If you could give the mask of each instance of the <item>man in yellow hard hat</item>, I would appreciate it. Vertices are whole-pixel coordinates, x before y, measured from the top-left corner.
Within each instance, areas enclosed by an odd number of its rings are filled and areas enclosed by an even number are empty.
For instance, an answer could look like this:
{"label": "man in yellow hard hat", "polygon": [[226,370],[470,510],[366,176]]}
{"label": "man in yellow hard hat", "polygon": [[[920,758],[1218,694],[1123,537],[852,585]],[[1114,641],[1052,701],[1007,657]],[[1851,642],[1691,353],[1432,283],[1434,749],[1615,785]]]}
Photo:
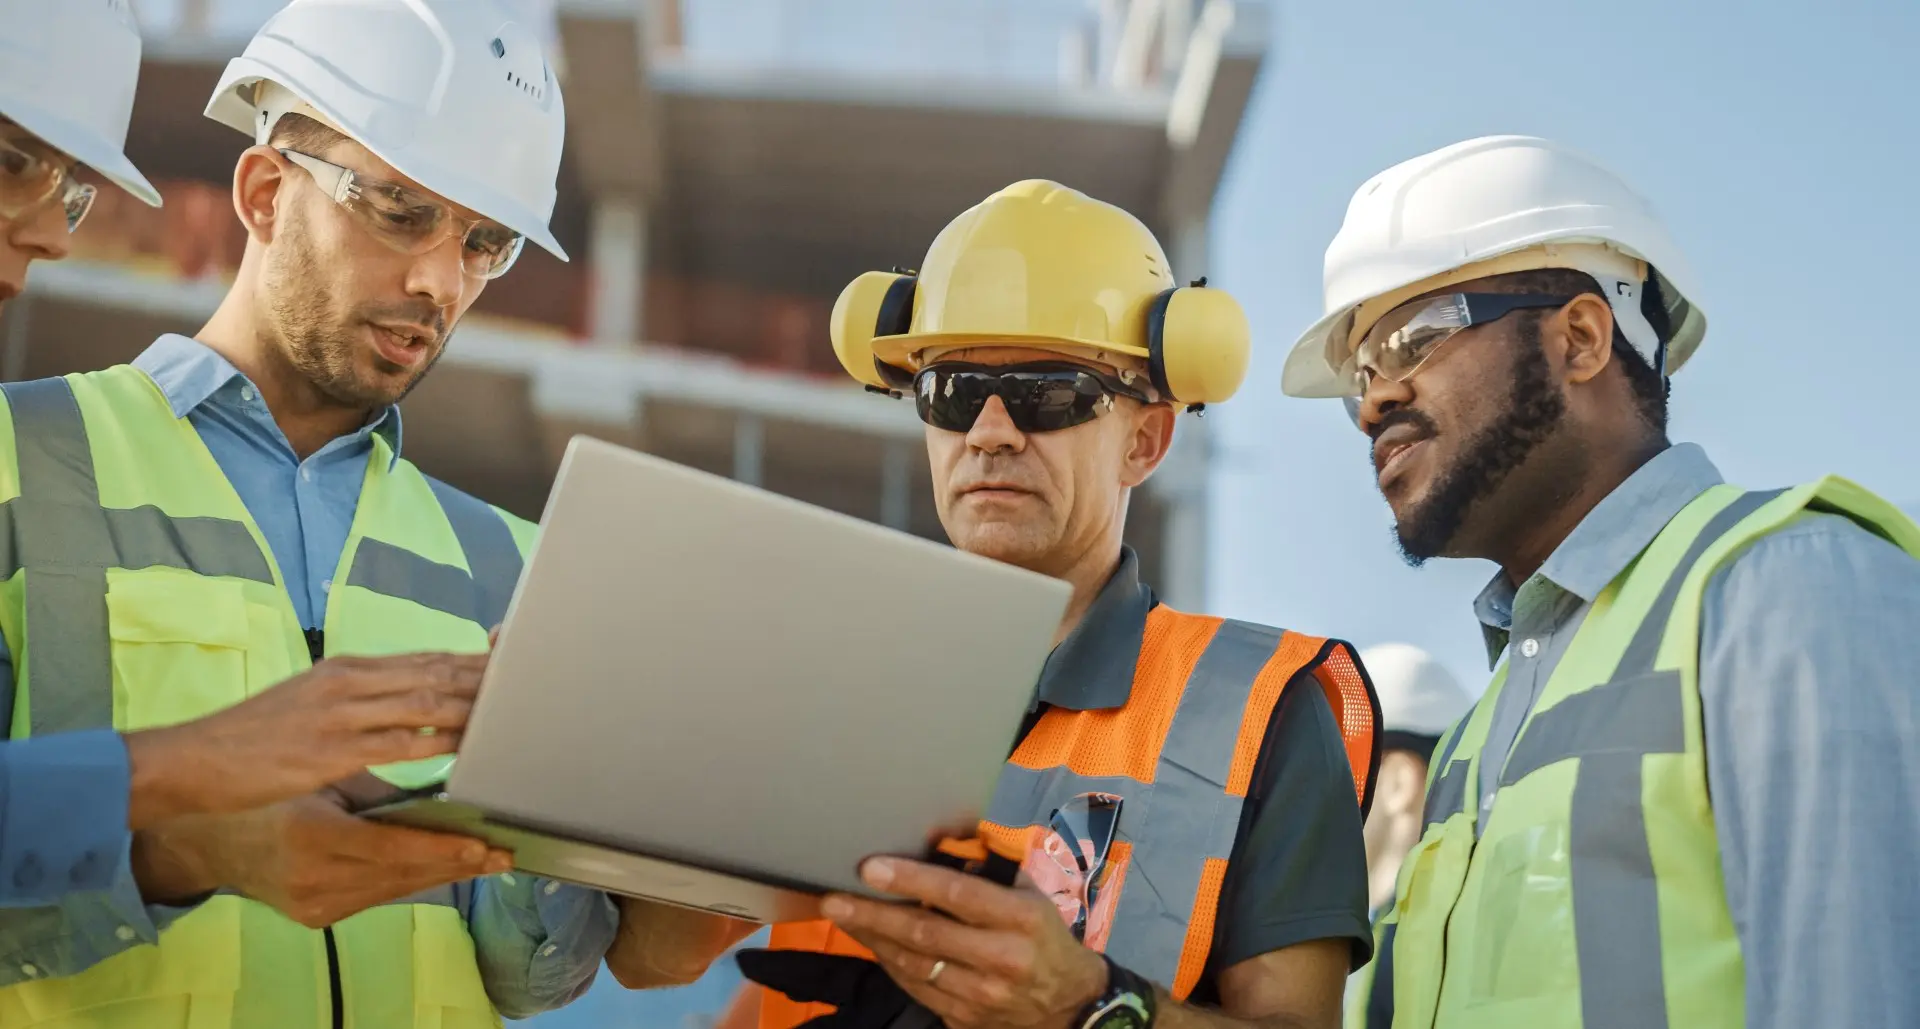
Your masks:
{"label": "man in yellow hard hat", "polygon": [[1017,888],[928,862],[874,858],[862,869],[865,882],[910,904],[831,896],[821,922],[775,926],[772,949],[742,952],[741,967],[767,990],[760,1024],[784,1029],[821,1017],[825,1024],[884,1027],[898,1017],[957,1028],[1283,1025],[1337,1026],[1343,978],[1369,951],[1361,818],[1377,754],[1375,698],[1349,646],[1263,626],[1179,612],[1160,604],[1121,537],[1130,498],[1167,456],[1179,411],[1228,400],[1245,374],[1250,335],[1239,306],[1221,290],[1177,284],[1154,236],[1128,212],[1047,181],[1017,182],[959,216],[935,239],[918,274],[867,273],[844,291],[833,315],[833,343],[846,370],[869,387],[911,398],[925,424],[938,514],[959,549],[1068,580],[1075,592],[979,834],[1002,866],[1023,865],[1027,882]]}
{"label": "man in yellow hard hat", "polygon": [[1875,1029],[1920,1026],[1920,956],[1906,936],[1920,909],[1912,863],[1920,847],[1920,735],[1912,713],[1920,643],[1920,526],[1864,488],[1834,477],[1783,490],[1749,491],[1726,483],[1701,447],[1667,439],[1668,375],[1686,365],[1707,334],[1699,292],[1677,243],[1641,195],[1589,157],[1548,139],[1505,135],[1469,140],[1402,162],[1361,185],[1326,256],[1326,314],[1303,335],[1286,367],[1285,390],[1299,396],[1350,397],[1407,558],[1484,558],[1501,566],[1473,605],[1498,671],[1489,688],[1437,747],[1418,842],[1405,860],[1382,936],[1395,1024],[1423,1029],[1784,1029],[1810,1025]]}

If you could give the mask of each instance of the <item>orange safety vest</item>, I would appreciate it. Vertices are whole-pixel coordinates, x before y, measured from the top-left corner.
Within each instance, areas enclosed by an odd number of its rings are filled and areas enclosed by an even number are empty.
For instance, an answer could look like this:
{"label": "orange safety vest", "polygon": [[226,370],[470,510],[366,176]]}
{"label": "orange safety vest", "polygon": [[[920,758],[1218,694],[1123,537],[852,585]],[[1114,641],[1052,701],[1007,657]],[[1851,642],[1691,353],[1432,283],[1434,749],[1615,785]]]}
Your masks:
{"label": "orange safety vest", "polygon": [[[1089,792],[1117,794],[1124,800],[1099,906],[1113,910],[1105,938],[1087,940],[1123,966],[1167,987],[1175,999],[1185,999],[1201,978],[1213,943],[1219,898],[1254,769],[1281,692],[1302,671],[1313,672],[1341,728],[1359,801],[1364,808],[1377,767],[1377,700],[1348,644],[1221,618],[1180,613],[1162,605],[1150,611],[1128,701],[1119,709],[1081,711],[1049,708],[1010,757],[980,830],[985,842],[1002,855],[1021,860],[1043,839],[1050,815],[1070,799]],[[825,920],[774,925],[771,947],[871,957],[870,952]],[[760,1029],[790,1029],[832,1010],[829,1005],[796,1002],[775,991],[762,990]],[[1126,890],[1129,873],[1144,878],[1151,888]]]}

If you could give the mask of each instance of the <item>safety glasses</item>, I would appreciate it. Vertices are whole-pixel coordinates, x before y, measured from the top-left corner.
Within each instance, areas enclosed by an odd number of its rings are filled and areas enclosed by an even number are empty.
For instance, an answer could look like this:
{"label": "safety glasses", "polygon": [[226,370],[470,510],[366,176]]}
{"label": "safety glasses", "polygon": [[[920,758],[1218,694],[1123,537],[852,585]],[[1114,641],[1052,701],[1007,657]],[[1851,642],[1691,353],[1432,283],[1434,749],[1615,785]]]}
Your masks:
{"label": "safety glasses", "polygon": [[365,177],[350,169],[303,153],[283,148],[277,152],[307,172],[319,188],[353,216],[369,234],[396,251],[413,256],[423,255],[455,237],[462,240],[461,259],[463,268],[470,277],[489,279],[500,277],[514,265],[524,245],[524,236],[492,221],[465,218],[455,213],[449,204],[425,192],[396,183]]}
{"label": "safety glasses", "polygon": [[1088,793],[1074,797],[1052,813],[1047,824],[1060,845],[1047,848],[1048,854],[1070,881],[1079,884],[1074,894],[1079,906],[1078,915],[1069,923],[1076,940],[1085,941],[1091,913],[1097,905],[1099,892],[1106,884],[1110,870],[1108,856],[1115,839],[1123,798],[1107,793]]}
{"label": "safety glasses", "polygon": [[97,194],[96,186],[77,181],[71,161],[58,150],[24,134],[19,136],[0,135],[0,215],[10,220],[16,220],[51,200],[57,200],[63,206],[68,232],[77,229],[92,207]]}
{"label": "safety glasses", "polygon": [[1391,310],[1370,328],[1353,355],[1353,372],[1359,392],[1364,393],[1374,376],[1401,383],[1413,376],[1448,340],[1467,328],[1489,323],[1519,309],[1557,308],[1571,301],[1573,296],[1481,293],[1455,293],[1416,300]]}
{"label": "safety glasses", "polygon": [[938,430],[969,432],[990,398],[999,396],[1016,428],[1023,433],[1047,433],[1081,425],[1113,409],[1113,396],[1126,396],[1145,403],[1156,402],[1152,390],[1134,383],[1130,375],[1124,378],[1067,362],[1041,362],[1001,366],[948,363],[930,365],[914,376],[915,405],[922,421]]}

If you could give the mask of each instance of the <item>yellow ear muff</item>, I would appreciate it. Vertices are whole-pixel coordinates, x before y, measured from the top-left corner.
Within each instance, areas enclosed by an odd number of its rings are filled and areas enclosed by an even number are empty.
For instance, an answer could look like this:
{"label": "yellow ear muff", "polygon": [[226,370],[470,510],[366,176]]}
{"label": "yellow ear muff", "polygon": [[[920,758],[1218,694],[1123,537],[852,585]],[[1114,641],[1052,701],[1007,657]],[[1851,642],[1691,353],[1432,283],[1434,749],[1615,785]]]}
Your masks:
{"label": "yellow ear muff", "polygon": [[911,321],[915,281],[914,275],[897,270],[893,272],[866,272],[845,287],[837,299],[830,317],[830,337],[836,356],[845,370],[855,379],[873,390],[898,390],[904,381],[910,386],[911,371],[881,364],[873,354],[873,342],[876,336],[905,334]]}
{"label": "yellow ear muff", "polygon": [[1161,394],[1193,409],[1225,401],[1235,394],[1245,378],[1250,358],[1250,326],[1239,304],[1225,291],[1206,287],[1204,278],[1189,287],[1170,289],[1156,297],[1149,311],[1147,327],[1150,375]]}

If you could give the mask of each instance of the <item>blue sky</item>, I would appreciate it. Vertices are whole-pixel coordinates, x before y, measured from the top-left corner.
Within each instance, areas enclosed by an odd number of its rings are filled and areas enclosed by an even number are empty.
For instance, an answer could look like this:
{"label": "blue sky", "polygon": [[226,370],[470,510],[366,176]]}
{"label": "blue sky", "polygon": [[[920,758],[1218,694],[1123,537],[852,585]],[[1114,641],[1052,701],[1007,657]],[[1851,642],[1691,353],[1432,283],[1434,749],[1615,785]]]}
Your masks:
{"label": "blue sky", "polygon": [[1493,570],[1482,562],[1433,562],[1418,572],[1404,567],[1390,543],[1388,511],[1374,489],[1364,443],[1337,403],[1290,400],[1278,394],[1279,367],[1290,342],[1320,313],[1320,260],[1354,188],[1378,170],[1451,141],[1503,131],[1553,136],[1593,153],[1633,183],[1664,215],[1695,268],[1710,326],[1704,348],[1674,380],[1672,438],[1702,443],[1731,480],[1754,486],[1785,485],[1832,471],[1862,481],[1897,502],[1920,503],[1920,475],[1897,411],[1920,372],[1908,303],[1920,206],[1912,171],[1920,162],[1920,75],[1912,56],[1920,42],[1920,4],[1828,3],[1817,17],[1783,4],[1626,0],[1601,6],[1482,0],[1469,4],[1358,2],[1279,5],[1272,52],[1215,212],[1217,280],[1242,297],[1257,335],[1250,386],[1214,416],[1220,447],[1212,521],[1211,601],[1216,611],[1370,643],[1402,638],[1438,653],[1476,693],[1486,678],[1484,656],[1468,603]]}

